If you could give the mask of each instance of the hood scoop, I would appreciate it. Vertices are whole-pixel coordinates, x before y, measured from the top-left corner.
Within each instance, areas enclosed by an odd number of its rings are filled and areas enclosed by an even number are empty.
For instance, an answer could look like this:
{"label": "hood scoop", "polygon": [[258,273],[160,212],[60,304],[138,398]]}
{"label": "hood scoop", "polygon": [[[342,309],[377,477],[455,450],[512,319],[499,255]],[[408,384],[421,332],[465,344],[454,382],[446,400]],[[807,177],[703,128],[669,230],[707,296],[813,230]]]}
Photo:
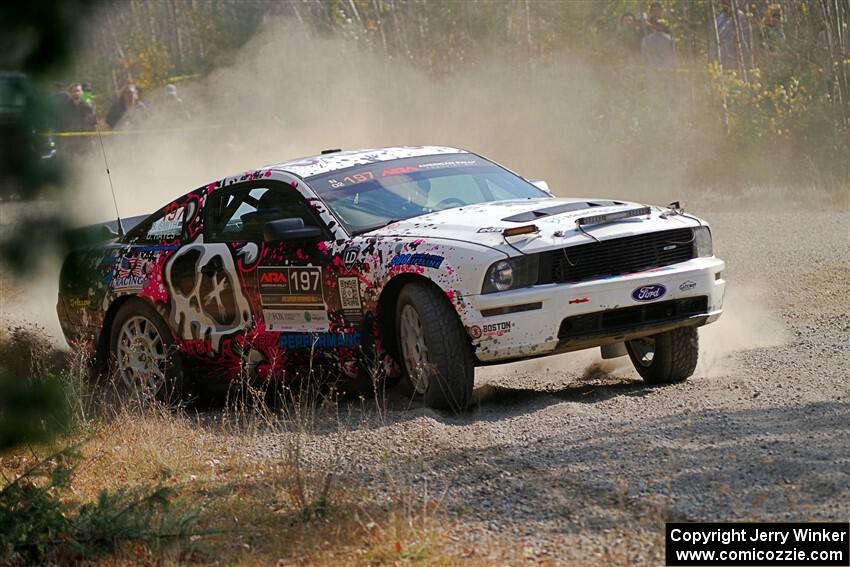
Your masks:
{"label": "hood scoop", "polygon": [[513,222],[530,222],[545,217],[574,211],[590,209],[597,207],[604,207],[625,205],[625,203],[617,201],[589,201],[585,202],[575,202],[567,203],[520,213],[501,219],[502,221]]}

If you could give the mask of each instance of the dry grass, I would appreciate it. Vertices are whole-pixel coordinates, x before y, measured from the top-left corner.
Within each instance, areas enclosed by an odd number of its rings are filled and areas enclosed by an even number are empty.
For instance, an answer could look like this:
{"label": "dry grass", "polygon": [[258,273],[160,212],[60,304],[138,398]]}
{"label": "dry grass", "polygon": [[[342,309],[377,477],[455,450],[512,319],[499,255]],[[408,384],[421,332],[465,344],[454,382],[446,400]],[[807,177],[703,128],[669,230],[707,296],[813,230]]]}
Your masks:
{"label": "dry grass", "polygon": [[[453,564],[470,553],[452,538],[453,525],[437,502],[415,496],[412,491],[392,481],[376,492],[344,474],[345,467],[332,465],[319,471],[306,466],[301,447],[318,422],[334,421],[337,404],[310,387],[291,395],[275,411],[265,404],[265,393],[244,384],[234,390],[218,419],[190,415],[182,408],[167,407],[143,396],[120,396],[114,381],[95,389],[87,382],[85,361],[72,354],[58,352],[43,340],[37,328],[18,327],[0,336],[0,363],[14,366],[16,373],[27,377],[47,372],[67,382],[76,428],[51,446],[19,447],[0,455],[0,488],[58,449],[76,444],[81,459],[65,499],[82,504],[95,502],[102,491],[166,486],[175,491],[170,506],[197,513],[198,519],[189,538],[156,545],[134,543],[120,547],[118,553],[91,564],[111,564],[337,565]],[[256,441],[257,435],[271,431],[285,440],[279,456],[262,458],[242,449]],[[336,435],[342,444],[346,436]]]}
{"label": "dry grass", "polygon": [[[460,515],[451,515],[441,506],[441,498],[419,493],[409,475],[393,465],[389,446],[383,472],[369,484],[349,472],[352,467],[344,452],[351,415],[342,415],[334,397],[308,386],[286,392],[274,409],[265,403],[270,397],[247,380],[233,388],[224,407],[197,416],[182,408],[167,407],[142,395],[123,396],[114,382],[93,388],[86,378],[86,362],[77,356],[51,353],[35,332],[17,331],[0,338],[0,365],[14,352],[19,371],[33,374],[46,366],[70,385],[69,402],[74,405],[75,429],[49,447],[21,447],[0,455],[0,488],[57,449],[76,444],[82,457],[64,499],[82,504],[96,502],[102,491],[140,489],[143,493],[163,485],[172,490],[170,509],[197,514],[189,537],[123,544],[111,556],[86,562],[91,565],[453,565],[562,564],[566,556],[584,564],[630,564],[630,553],[658,545],[644,533],[624,526],[624,532],[610,535],[615,544],[601,549],[579,537],[566,536],[561,547],[543,550],[513,534],[495,534]],[[309,463],[304,450],[322,432],[332,431],[327,457],[320,466]],[[385,425],[386,409],[379,394],[369,402],[371,420]],[[267,434],[275,435],[276,455],[253,450]],[[616,499],[620,508],[630,508],[625,484]]]}
{"label": "dry grass", "polygon": [[[200,514],[193,536],[165,547],[128,546],[101,564],[179,564],[183,563],[252,565],[287,564],[349,565],[454,564],[464,553],[451,538],[452,526],[438,505],[399,492],[388,501],[349,479],[336,479],[331,473],[306,470],[299,464],[284,460],[256,460],[232,449],[240,438],[211,431],[184,416],[123,411],[88,438],[65,438],[64,443],[81,443],[82,464],[77,471],[68,496],[82,502],[93,502],[101,491],[133,487],[152,487],[161,482],[177,492],[172,505],[195,510]],[[0,473],[11,479],[36,461],[44,451],[16,450],[0,457]]]}

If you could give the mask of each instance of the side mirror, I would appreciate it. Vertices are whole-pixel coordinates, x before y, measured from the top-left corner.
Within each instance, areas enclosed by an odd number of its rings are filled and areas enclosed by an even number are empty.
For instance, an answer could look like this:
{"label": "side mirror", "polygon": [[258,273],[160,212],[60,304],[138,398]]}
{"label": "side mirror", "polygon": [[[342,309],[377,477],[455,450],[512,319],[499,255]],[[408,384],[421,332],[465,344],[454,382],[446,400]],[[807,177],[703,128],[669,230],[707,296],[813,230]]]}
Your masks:
{"label": "side mirror", "polygon": [[552,195],[552,192],[548,184],[545,180],[528,180],[531,184],[549,194]]}
{"label": "side mirror", "polygon": [[286,218],[268,222],[264,225],[263,229],[264,240],[268,242],[288,240],[303,240],[314,239],[320,237],[322,233],[321,228],[314,226],[305,226],[302,218]]}

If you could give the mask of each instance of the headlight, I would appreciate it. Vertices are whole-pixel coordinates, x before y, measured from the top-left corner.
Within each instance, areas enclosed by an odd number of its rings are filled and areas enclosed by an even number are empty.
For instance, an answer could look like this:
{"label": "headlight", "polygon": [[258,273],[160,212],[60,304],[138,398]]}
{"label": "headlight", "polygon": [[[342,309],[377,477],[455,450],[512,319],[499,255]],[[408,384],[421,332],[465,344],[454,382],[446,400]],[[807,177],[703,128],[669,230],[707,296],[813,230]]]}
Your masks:
{"label": "headlight", "polygon": [[694,241],[695,257],[709,257],[713,255],[712,237],[709,228],[706,226],[701,226],[694,229]]}
{"label": "headlight", "polygon": [[538,255],[533,254],[497,261],[489,268],[485,277],[483,286],[482,293],[490,293],[534,285],[538,279]]}
{"label": "headlight", "polygon": [[503,291],[511,288],[513,284],[513,267],[511,263],[507,261],[498,261],[490,270],[488,280],[491,286],[497,291]]}

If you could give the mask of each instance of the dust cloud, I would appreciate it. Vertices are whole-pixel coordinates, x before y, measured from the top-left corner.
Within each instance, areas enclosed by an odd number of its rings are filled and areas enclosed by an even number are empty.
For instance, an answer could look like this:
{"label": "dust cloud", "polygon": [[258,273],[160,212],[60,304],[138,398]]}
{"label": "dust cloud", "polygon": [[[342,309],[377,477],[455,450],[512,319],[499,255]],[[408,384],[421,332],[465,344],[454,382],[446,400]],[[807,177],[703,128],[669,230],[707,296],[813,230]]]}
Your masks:
{"label": "dust cloud", "polygon": [[[479,152],[530,178],[546,178],[558,195],[568,196],[614,195],[623,198],[670,200],[681,198],[684,180],[676,159],[650,176],[636,174],[634,156],[656,145],[651,139],[641,148],[623,147],[597,135],[601,100],[605,95],[602,72],[569,58],[534,69],[486,57],[476,70],[435,79],[400,59],[391,59],[362,50],[351,40],[318,38],[284,20],[271,20],[242,50],[231,65],[218,69],[201,81],[181,87],[181,95],[196,118],[189,123],[168,125],[185,131],[165,134],[130,134],[103,138],[122,215],[150,213],[168,200],[205,183],[238,172],[318,152],[323,149],[435,144],[457,146]],[[114,217],[103,161],[96,152],[78,171],[70,205],[85,222]],[[665,116],[678,112],[674,105],[665,109]]]}
{"label": "dust cloud", "polygon": [[[366,52],[350,40],[318,38],[288,21],[271,19],[228,65],[194,83],[181,85],[181,95],[194,117],[190,122],[165,124],[176,131],[103,136],[121,216],[151,213],[171,199],[208,182],[239,172],[319,152],[325,148],[351,148],[430,144],[458,146],[482,153],[528,178],[545,178],[558,196],[603,196],[665,203],[676,199],[703,198],[703,192],[688,191],[686,168],[689,156],[663,155],[649,163],[643,158],[663,146],[664,128],[658,128],[658,136],[635,148],[616,143],[616,136],[599,136],[600,102],[606,96],[603,72],[565,56],[538,68],[512,65],[493,56],[474,71],[436,78],[414,68],[411,63]],[[88,156],[74,165],[71,190],[63,205],[82,225],[112,219],[114,210],[100,148],[94,143]],[[759,330],[769,311],[747,303],[748,317],[731,308],[736,296],[730,295],[730,311],[719,323],[705,331],[706,343],[713,346],[704,371],[711,372],[724,362],[723,351],[746,348],[764,335]],[[63,342],[55,317],[56,267],[39,277],[40,285],[22,287],[13,305],[4,306],[3,319],[23,319],[42,324],[57,342]],[[524,371],[577,371],[598,362],[597,349],[523,364]],[[700,123],[687,107],[673,100],[657,113],[659,121],[671,127],[677,122]],[[622,358],[605,364],[606,371],[626,375],[632,372]],[[498,367],[479,371],[481,379],[506,370]],[[104,114],[110,101],[102,100],[98,112]]]}

